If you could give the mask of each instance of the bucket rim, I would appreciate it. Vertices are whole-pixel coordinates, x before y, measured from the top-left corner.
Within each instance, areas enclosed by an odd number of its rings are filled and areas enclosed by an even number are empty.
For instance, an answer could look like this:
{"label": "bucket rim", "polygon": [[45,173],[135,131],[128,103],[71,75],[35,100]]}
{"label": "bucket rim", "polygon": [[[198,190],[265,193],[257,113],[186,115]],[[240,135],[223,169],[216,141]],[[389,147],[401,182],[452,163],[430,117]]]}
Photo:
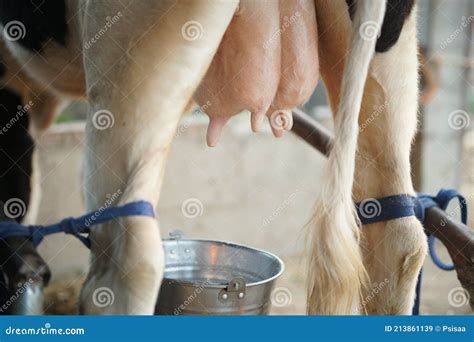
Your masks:
{"label": "bucket rim", "polygon": [[[252,287],[269,283],[277,279],[282,275],[285,270],[285,264],[282,259],[275,254],[271,252],[261,249],[253,247],[243,244],[239,244],[225,241],[221,240],[201,239],[177,238],[167,238],[163,239],[163,243],[168,242],[181,242],[188,241],[197,242],[216,243],[232,247],[243,248],[254,252],[258,252],[266,255],[277,261],[280,267],[279,271],[273,276],[260,281],[246,284],[246,287]],[[171,278],[167,278],[164,275],[163,280],[172,281],[179,281],[180,285],[184,286],[188,286],[195,287],[200,282],[194,282],[186,280],[179,280]],[[210,288],[220,289],[228,287],[228,283],[224,285],[218,284],[210,284],[205,287]],[[166,261],[165,263],[165,271],[166,269]]]}

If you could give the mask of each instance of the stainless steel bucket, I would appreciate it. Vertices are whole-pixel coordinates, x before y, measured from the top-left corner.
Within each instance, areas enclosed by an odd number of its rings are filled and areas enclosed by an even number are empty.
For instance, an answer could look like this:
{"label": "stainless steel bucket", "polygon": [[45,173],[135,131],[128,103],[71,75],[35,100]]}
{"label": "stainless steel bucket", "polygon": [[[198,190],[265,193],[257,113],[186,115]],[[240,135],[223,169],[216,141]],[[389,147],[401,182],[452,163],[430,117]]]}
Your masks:
{"label": "stainless steel bucket", "polygon": [[19,283],[16,289],[7,291],[3,288],[0,301],[0,315],[41,315],[43,312],[43,285],[42,281],[32,281],[23,284]]}
{"label": "stainless steel bucket", "polygon": [[165,272],[156,307],[155,314],[160,315],[267,315],[271,306],[270,299],[275,280],[281,275],[284,269],[284,265],[281,259],[268,252],[244,246],[219,241],[182,239],[179,237],[163,241],[165,256]]}

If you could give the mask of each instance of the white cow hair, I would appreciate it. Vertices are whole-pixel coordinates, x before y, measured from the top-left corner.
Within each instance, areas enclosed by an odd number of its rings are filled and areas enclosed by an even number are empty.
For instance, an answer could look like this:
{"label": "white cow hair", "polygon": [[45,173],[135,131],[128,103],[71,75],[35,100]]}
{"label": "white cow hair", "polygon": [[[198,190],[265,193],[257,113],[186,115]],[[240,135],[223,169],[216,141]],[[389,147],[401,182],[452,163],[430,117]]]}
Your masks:
{"label": "white cow hair", "polygon": [[335,121],[335,139],[327,165],[323,182],[317,201],[313,222],[314,234],[311,253],[308,301],[308,312],[322,314],[353,314],[359,305],[362,284],[366,283],[367,278],[359,246],[359,229],[355,215],[352,193],[358,132],[358,119],[370,63],[374,54],[377,35],[366,36],[360,33],[364,23],[373,23],[380,30],[385,12],[386,1],[359,1],[354,21],[351,41],[347,61],[344,69],[340,104]]}

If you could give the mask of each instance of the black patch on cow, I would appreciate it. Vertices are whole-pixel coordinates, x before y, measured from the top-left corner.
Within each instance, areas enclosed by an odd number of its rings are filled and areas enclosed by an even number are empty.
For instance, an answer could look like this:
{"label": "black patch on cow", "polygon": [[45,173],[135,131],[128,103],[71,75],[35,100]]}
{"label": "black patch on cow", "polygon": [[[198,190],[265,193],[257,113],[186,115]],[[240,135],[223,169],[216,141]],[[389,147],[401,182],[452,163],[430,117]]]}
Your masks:
{"label": "black patch on cow", "polygon": [[21,97],[12,91],[5,88],[0,90],[0,219],[4,219],[15,218],[19,223],[23,217],[20,214],[18,218],[6,216],[4,205],[9,199],[18,199],[24,203],[24,213],[28,207],[30,199],[32,167],[32,162],[34,142],[28,131],[29,118],[22,105]]}
{"label": "black patch on cow", "polygon": [[346,0],[347,6],[348,4],[348,9],[351,20],[353,20],[353,19],[355,15],[355,8],[356,10],[355,0]]}
{"label": "black patch on cow", "polygon": [[[52,39],[65,46],[68,29],[66,18],[65,0],[0,0],[0,22],[8,33],[8,28],[13,29],[15,24],[18,30],[15,35],[14,30],[10,35],[13,37],[21,37],[17,42],[28,49],[40,52],[46,42]],[[15,20],[22,24],[14,23]]]}
{"label": "black patch on cow", "polygon": [[[413,8],[415,0],[387,0],[387,6],[382,27],[380,36],[377,41],[375,48],[376,52],[385,52],[395,45],[399,38],[405,21],[410,14]],[[346,0],[350,17],[353,19],[356,11],[356,4],[355,0]]]}
{"label": "black patch on cow", "polygon": [[378,40],[376,46],[376,52],[385,52],[395,45],[399,38],[405,21],[410,14],[413,8],[415,0],[387,0],[387,7],[381,32],[381,35]]}

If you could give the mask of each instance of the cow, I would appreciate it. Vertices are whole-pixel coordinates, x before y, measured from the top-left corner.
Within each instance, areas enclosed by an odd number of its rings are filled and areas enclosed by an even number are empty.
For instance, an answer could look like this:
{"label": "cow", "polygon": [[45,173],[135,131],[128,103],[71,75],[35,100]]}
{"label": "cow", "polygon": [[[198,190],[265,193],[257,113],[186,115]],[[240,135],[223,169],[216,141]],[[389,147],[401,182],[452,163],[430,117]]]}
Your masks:
{"label": "cow", "polygon": [[[157,205],[168,153],[181,115],[195,104],[210,117],[207,139],[208,146],[215,146],[230,117],[244,110],[251,112],[251,130],[258,132],[266,115],[276,138],[292,128],[291,109],[307,101],[321,76],[326,87],[334,117],[335,141],[328,161],[309,230],[311,235],[307,310],[309,314],[409,314],[414,301],[416,281],[427,251],[426,239],[421,225],[414,216],[361,226],[355,214],[354,203],[374,204],[376,198],[398,194],[415,195],[410,175],[409,149],[417,127],[418,73],[416,26],[416,7],[413,0],[208,0],[122,0],[51,0],[40,2],[28,0],[1,0],[0,21],[4,36],[2,48],[2,101],[11,101],[10,106],[4,105],[2,122],[6,124],[13,107],[30,103],[29,113],[0,137],[2,151],[14,160],[2,159],[2,166],[9,176],[0,178],[1,201],[19,197],[27,203],[28,212],[22,223],[34,223],[40,200],[35,159],[35,137],[54,121],[54,114],[71,99],[88,101],[89,107],[86,126],[83,176],[85,208],[90,211],[101,207],[109,194],[122,189],[117,205],[142,200]],[[158,222],[153,218],[135,216],[96,226],[89,235],[92,242],[90,270],[80,295],[80,312],[84,314],[152,314],[163,275],[164,258]],[[94,305],[93,292],[104,285],[116,293],[114,304],[106,307]],[[373,299],[371,284],[384,282],[384,292]],[[29,241],[16,241],[23,246]]]}

